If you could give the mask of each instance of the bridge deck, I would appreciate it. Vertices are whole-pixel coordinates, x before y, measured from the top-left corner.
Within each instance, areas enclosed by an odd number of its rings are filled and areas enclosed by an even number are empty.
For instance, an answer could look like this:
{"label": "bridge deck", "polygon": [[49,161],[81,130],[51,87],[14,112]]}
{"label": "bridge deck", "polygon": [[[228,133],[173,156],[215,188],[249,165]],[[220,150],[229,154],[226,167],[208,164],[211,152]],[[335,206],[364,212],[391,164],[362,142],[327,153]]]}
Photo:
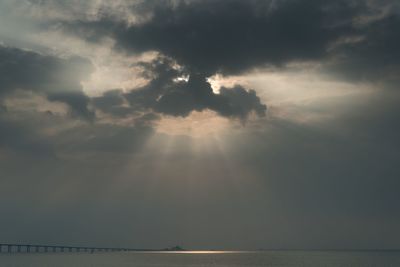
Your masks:
{"label": "bridge deck", "polygon": [[103,252],[116,252],[137,251],[150,251],[148,250],[140,250],[128,248],[121,248],[99,247],[75,246],[50,245],[25,244],[16,244],[2,243],[0,246],[0,253],[46,253],[50,252],[54,253],[59,252],[84,252],[88,253]]}

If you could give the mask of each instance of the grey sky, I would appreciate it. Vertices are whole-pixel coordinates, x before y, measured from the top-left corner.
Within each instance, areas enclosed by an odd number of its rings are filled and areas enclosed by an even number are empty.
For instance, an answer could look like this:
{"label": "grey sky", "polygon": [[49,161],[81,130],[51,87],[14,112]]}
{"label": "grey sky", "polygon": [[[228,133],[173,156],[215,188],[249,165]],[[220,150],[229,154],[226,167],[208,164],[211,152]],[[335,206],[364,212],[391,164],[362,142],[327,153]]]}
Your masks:
{"label": "grey sky", "polygon": [[400,7],[396,0],[319,1],[315,0],[253,1],[225,0],[117,1],[8,0],[0,2],[0,211],[2,215],[0,237],[1,242],[18,242],[161,248],[178,244],[192,249],[327,248],[372,249],[400,249],[399,211],[400,161],[400,94],[399,90],[400,54]]}

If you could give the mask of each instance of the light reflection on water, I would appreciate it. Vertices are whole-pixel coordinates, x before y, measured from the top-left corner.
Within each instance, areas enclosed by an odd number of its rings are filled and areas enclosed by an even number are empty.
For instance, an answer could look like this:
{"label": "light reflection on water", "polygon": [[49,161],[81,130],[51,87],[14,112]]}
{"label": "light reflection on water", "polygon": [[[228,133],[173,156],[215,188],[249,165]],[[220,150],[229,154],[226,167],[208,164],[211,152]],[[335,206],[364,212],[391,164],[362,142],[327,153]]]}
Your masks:
{"label": "light reflection on water", "polygon": [[116,267],[181,267],[185,266],[194,267],[277,267],[394,267],[400,267],[400,252],[342,252],[334,251],[330,252],[316,251],[277,251],[255,252],[233,251],[169,251],[167,252],[136,252],[87,254],[83,253],[25,254],[0,254],[0,267],[7,267]]}

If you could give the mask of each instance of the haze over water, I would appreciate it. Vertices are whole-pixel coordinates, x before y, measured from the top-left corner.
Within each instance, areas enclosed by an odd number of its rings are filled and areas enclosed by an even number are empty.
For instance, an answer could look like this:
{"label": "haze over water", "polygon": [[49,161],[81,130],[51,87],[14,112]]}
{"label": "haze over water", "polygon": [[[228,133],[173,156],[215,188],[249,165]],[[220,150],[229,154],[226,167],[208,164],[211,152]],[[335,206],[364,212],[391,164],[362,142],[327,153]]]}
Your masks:
{"label": "haze over water", "polygon": [[355,251],[351,252],[327,251],[266,251],[264,252],[206,252],[202,253],[194,252],[156,252],[142,253],[144,252],[89,254],[5,254],[0,255],[0,265],[3,267],[23,267],[27,266],[34,267],[151,267],[180,267],[184,266],[193,267],[290,267],[395,267],[400,266],[400,252],[391,251],[381,252],[371,252]]}

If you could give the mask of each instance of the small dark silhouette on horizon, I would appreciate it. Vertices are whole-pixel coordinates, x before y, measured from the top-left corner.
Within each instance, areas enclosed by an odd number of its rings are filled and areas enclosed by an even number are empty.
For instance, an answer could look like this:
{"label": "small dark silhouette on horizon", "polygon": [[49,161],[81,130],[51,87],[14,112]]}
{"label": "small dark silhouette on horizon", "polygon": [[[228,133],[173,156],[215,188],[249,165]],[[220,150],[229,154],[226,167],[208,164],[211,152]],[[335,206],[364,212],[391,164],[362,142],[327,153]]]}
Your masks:
{"label": "small dark silhouette on horizon", "polygon": [[166,248],[165,251],[186,251],[186,249],[182,248],[182,247],[178,245],[170,248]]}

